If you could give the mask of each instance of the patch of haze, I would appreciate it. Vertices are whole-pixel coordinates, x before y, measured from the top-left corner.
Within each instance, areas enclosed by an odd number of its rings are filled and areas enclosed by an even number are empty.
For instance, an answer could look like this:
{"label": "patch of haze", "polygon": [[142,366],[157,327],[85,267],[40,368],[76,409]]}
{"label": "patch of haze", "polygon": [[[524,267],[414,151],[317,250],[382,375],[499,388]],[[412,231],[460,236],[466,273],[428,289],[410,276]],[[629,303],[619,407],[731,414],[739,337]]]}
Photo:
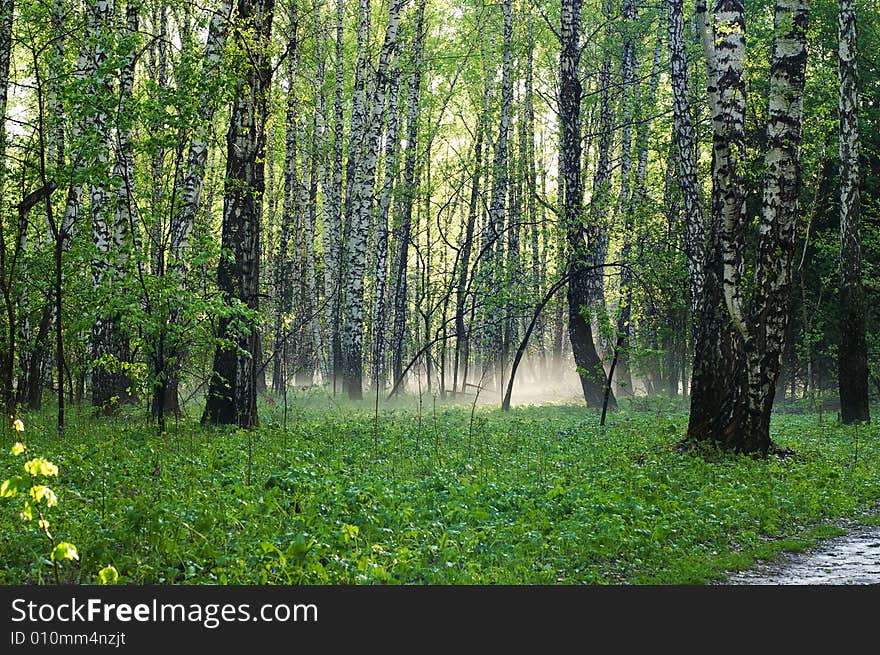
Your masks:
{"label": "patch of haze", "polygon": [[[580,382],[573,362],[566,362],[556,365],[541,362],[540,358],[526,355],[520,363],[517,370],[511,400],[511,406],[581,403],[583,398]],[[480,393],[479,405],[500,405],[507,386],[507,379],[502,389],[487,387]]]}

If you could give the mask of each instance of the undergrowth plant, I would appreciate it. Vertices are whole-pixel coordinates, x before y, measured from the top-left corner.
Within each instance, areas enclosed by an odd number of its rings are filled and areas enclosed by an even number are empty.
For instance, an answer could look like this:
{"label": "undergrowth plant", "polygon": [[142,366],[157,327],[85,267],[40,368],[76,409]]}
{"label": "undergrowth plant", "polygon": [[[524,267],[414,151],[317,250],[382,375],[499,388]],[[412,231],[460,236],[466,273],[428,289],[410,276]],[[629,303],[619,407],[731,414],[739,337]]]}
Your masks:
{"label": "undergrowth plant", "polygon": [[[23,501],[19,515],[20,519],[25,522],[32,522],[36,517],[38,528],[47,540],[56,583],[61,583],[59,564],[65,561],[80,559],[76,546],[66,541],[57,541],[50,529],[49,510],[57,505],[57,496],[51,488],[44,484],[39,484],[41,478],[58,477],[58,467],[43,457],[28,458],[28,450],[22,439],[13,445],[10,453],[14,456],[24,455],[26,460],[23,466],[25,475],[17,475],[3,481],[0,485],[0,498],[22,497]],[[22,419],[13,419],[13,429],[23,440],[24,426]]]}
{"label": "undergrowth plant", "polygon": [[[22,498],[22,503],[19,517],[22,522],[30,523],[36,519],[36,525],[48,543],[49,560],[52,564],[55,583],[61,584],[61,571],[60,567],[63,562],[79,560],[79,554],[76,546],[70,542],[57,540],[50,529],[50,510],[58,505],[58,497],[50,487],[41,483],[48,478],[57,478],[59,471],[58,466],[43,457],[28,457],[28,449],[24,442],[23,434],[25,429],[22,419],[12,419],[12,425],[20,440],[15,442],[9,453],[14,456],[24,456],[25,460],[23,466],[24,474],[11,477],[0,483],[0,498]],[[113,566],[107,566],[98,573],[98,578],[101,584],[113,584],[118,578],[118,573]]]}

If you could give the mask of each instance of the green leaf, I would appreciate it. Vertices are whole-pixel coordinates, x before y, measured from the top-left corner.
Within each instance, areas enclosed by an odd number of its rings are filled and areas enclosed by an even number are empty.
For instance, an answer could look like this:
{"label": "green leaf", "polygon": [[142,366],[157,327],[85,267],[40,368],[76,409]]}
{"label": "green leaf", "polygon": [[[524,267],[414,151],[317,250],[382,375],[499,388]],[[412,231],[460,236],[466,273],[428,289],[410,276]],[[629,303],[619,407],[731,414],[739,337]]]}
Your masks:
{"label": "green leaf", "polygon": [[98,577],[101,584],[106,585],[116,584],[118,580],[119,576],[117,569],[113,565],[109,565],[98,571]]}
{"label": "green leaf", "polygon": [[61,542],[56,545],[51,554],[51,559],[54,561],[79,559],[79,555],[75,546],[67,542]]}
{"label": "green leaf", "polygon": [[21,489],[23,480],[19,475],[13,478],[5,480],[0,484],[0,498],[14,497]]}

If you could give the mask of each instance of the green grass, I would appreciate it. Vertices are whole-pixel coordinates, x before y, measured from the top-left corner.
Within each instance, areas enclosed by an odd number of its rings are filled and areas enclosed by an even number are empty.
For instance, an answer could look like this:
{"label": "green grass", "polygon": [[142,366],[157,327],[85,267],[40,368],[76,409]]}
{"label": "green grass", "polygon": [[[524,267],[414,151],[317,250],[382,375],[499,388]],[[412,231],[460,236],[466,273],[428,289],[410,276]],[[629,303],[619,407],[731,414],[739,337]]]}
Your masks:
{"label": "green grass", "polygon": [[[199,584],[702,584],[785,550],[798,550],[835,533],[834,519],[849,517],[880,502],[880,437],[872,427],[843,428],[811,415],[775,416],[771,431],[777,445],[797,451],[793,456],[763,460],[727,454],[708,459],[677,451],[688,421],[685,411],[670,404],[644,401],[611,415],[604,430],[593,412],[567,405],[515,408],[509,414],[486,408],[455,407],[426,397],[419,409],[400,403],[383,408],[376,421],[370,406],[343,406],[316,396],[290,402],[285,431],[280,406],[261,407],[262,427],[251,432],[228,429],[204,430],[195,421],[170,423],[168,434],[160,436],[136,414],[110,421],[73,413],[64,442],[55,440],[51,413],[24,416],[28,451],[60,465],[59,478],[50,482],[60,501],[51,511],[54,536],[77,545],[81,560],[63,565],[62,582],[95,584],[98,570],[113,563],[123,584]],[[19,500],[0,501],[0,584],[53,582],[45,536],[18,517]],[[8,454],[14,435],[6,432],[0,457],[0,481],[19,473],[22,459]]]}

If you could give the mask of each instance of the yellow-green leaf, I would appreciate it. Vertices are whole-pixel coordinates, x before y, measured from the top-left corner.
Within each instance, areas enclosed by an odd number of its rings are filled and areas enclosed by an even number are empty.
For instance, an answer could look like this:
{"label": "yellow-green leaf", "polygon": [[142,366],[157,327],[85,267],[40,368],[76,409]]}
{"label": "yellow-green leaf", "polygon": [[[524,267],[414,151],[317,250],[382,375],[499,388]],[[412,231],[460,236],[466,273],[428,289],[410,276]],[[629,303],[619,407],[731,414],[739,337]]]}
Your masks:
{"label": "yellow-green leaf", "polygon": [[53,561],[79,559],[79,555],[75,546],[67,542],[61,542],[56,545],[51,554],[51,558]]}
{"label": "yellow-green leaf", "polygon": [[21,488],[22,479],[19,475],[13,478],[5,480],[0,484],[0,498],[11,497],[15,496]]}
{"label": "yellow-green leaf", "polygon": [[30,495],[38,502],[45,499],[48,507],[54,507],[57,503],[57,497],[52,489],[44,485],[35,485],[30,488]]}
{"label": "yellow-green leaf", "polygon": [[44,458],[38,457],[32,459],[25,463],[24,468],[32,476],[40,475],[47,476],[57,476],[58,472],[58,467]]}
{"label": "yellow-green leaf", "polygon": [[119,576],[117,571],[113,565],[109,565],[98,571],[98,577],[102,585],[107,585],[116,584]]}

